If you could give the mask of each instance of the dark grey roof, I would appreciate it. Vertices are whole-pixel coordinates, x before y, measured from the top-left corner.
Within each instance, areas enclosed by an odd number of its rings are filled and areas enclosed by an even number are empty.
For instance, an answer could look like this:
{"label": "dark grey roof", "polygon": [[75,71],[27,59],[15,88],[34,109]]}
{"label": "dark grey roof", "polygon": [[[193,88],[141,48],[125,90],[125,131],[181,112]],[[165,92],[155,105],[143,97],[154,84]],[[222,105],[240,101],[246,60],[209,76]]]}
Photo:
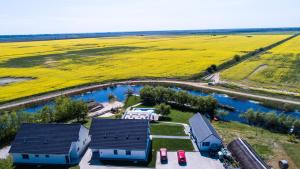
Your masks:
{"label": "dark grey roof", "polygon": [[114,149],[137,150],[143,150],[147,148],[147,140],[150,136],[149,129],[149,124],[148,120],[141,120],[119,119],[99,119],[93,118],[90,130],[91,140],[90,147],[94,149]]}
{"label": "dark grey roof", "polygon": [[241,168],[246,169],[270,169],[270,168],[260,157],[248,143],[247,141],[240,138],[234,140],[230,143],[229,143],[227,147],[228,149],[232,154],[236,161],[237,160],[238,161]]}
{"label": "dark grey roof", "polygon": [[222,141],[222,140],[209,121],[206,117],[204,117],[199,113],[198,113],[193,116],[193,117],[189,119],[189,123],[192,129],[194,135],[197,139],[197,141],[202,141],[209,137],[210,135],[214,135],[215,136]]}
{"label": "dark grey roof", "polygon": [[79,124],[32,124],[26,123],[28,124],[22,124],[11,146],[10,153],[18,153],[41,154],[68,154],[72,142],[79,140],[79,133],[81,125]]}

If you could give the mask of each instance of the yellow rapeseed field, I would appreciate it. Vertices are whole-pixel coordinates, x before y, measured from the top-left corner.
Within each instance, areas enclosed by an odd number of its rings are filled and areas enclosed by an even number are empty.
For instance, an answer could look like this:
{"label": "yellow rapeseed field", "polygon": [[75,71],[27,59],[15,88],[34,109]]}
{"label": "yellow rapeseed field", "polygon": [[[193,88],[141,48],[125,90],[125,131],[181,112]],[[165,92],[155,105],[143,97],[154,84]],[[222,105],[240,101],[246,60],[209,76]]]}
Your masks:
{"label": "yellow rapeseed field", "polygon": [[0,43],[0,77],[32,77],[35,79],[0,86],[0,102],[6,101],[18,98],[88,83],[127,79],[131,78],[152,77],[188,77],[204,70],[212,64],[220,64],[231,59],[237,54],[242,54],[273,43],[289,36],[290,35],[251,35],[253,36],[241,35],[198,36],[139,36],[107,38],[95,38],[64,40],[40,41],[26,42]]}
{"label": "yellow rapeseed field", "polygon": [[288,41],[260,56],[256,57],[237,65],[221,73],[221,77],[230,80],[256,87],[262,87],[279,90],[296,92],[300,92],[300,36]]}

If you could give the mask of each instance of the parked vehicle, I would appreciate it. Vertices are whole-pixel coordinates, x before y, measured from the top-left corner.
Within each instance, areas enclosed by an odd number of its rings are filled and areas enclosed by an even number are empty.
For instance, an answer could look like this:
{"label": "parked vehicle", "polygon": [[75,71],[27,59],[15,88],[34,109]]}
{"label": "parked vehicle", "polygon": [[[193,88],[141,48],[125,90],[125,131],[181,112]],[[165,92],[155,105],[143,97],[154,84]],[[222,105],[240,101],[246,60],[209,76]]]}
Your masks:
{"label": "parked vehicle", "polygon": [[216,83],[214,82],[208,82],[208,85],[213,86],[215,86]]}
{"label": "parked vehicle", "polygon": [[185,165],[187,161],[186,160],[185,151],[183,150],[179,150],[177,151],[178,163],[181,165]]}
{"label": "parked vehicle", "polygon": [[162,164],[164,164],[168,163],[167,150],[166,148],[160,148],[160,160]]}
{"label": "parked vehicle", "polygon": [[280,169],[288,169],[289,165],[288,166],[288,161],[286,160],[281,160],[280,159],[279,164]]}

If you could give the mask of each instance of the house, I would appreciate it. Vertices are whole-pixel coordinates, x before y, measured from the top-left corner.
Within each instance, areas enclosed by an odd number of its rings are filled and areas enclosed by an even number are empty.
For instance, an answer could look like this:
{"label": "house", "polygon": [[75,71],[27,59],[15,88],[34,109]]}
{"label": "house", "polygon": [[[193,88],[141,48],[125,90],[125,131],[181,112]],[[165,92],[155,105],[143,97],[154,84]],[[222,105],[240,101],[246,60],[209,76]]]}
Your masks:
{"label": "house", "polygon": [[12,155],[14,163],[29,164],[43,164],[48,165],[55,164],[53,165],[62,164],[75,164],[79,162],[81,156],[86,149],[90,141],[90,137],[88,133],[88,129],[83,126],[79,124],[33,124],[25,123],[27,124],[22,124],[11,146],[9,153]]}
{"label": "house", "polygon": [[268,166],[255,151],[247,141],[242,139],[243,138],[239,138],[235,140],[234,140],[228,144],[227,148],[231,153],[234,158],[239,164],[241,168],[246,169],[268,169],[272,168]]}
{"label": "house", "polygon": [[90,130],[91,140],[90,147],[95,157],[101,160],[117,160],[140,161],[147,161],[150,149],[151,140],[150,139],[150,135],[149,120],[140,120],[118,119],[99,119],[93,118]]}
{"label": "house", "polygon": [[207,118],[202,116],[200,113],[198,113],[193,116],[193,117],[189,119],[189,123],[192,137],[193,137],[200,151],[204,151],[215,150],[221,147],[222,147],[222,140],[221,138],[215,130]]}
{"label": "house", "polygon": [[127,110],[124,114],[122,118],[125,119],[146,119],[152,121],[158,121],[160,116],[161,115],[159,115],[155,113],[155,109],[153,108],[134,108],[131,110]]}

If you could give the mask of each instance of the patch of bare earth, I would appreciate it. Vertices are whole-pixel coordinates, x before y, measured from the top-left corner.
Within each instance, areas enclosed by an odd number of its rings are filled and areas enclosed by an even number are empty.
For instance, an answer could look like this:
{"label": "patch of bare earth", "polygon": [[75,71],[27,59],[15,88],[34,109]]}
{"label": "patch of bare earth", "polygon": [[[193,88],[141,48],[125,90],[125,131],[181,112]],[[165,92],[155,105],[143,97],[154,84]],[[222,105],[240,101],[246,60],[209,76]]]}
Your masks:
{"label": "patch of bare earth", "polygon": [[266,162],[270,165],[275,169],[280,169],[278,165],[278,162],[281,160],[287,160],[289,164],[289,169],[299,169],[288,155],[284,150],[282,146],[280,144],[274,143],[274,147],[273,152],[274,153],[273,157],[269,160]]}

